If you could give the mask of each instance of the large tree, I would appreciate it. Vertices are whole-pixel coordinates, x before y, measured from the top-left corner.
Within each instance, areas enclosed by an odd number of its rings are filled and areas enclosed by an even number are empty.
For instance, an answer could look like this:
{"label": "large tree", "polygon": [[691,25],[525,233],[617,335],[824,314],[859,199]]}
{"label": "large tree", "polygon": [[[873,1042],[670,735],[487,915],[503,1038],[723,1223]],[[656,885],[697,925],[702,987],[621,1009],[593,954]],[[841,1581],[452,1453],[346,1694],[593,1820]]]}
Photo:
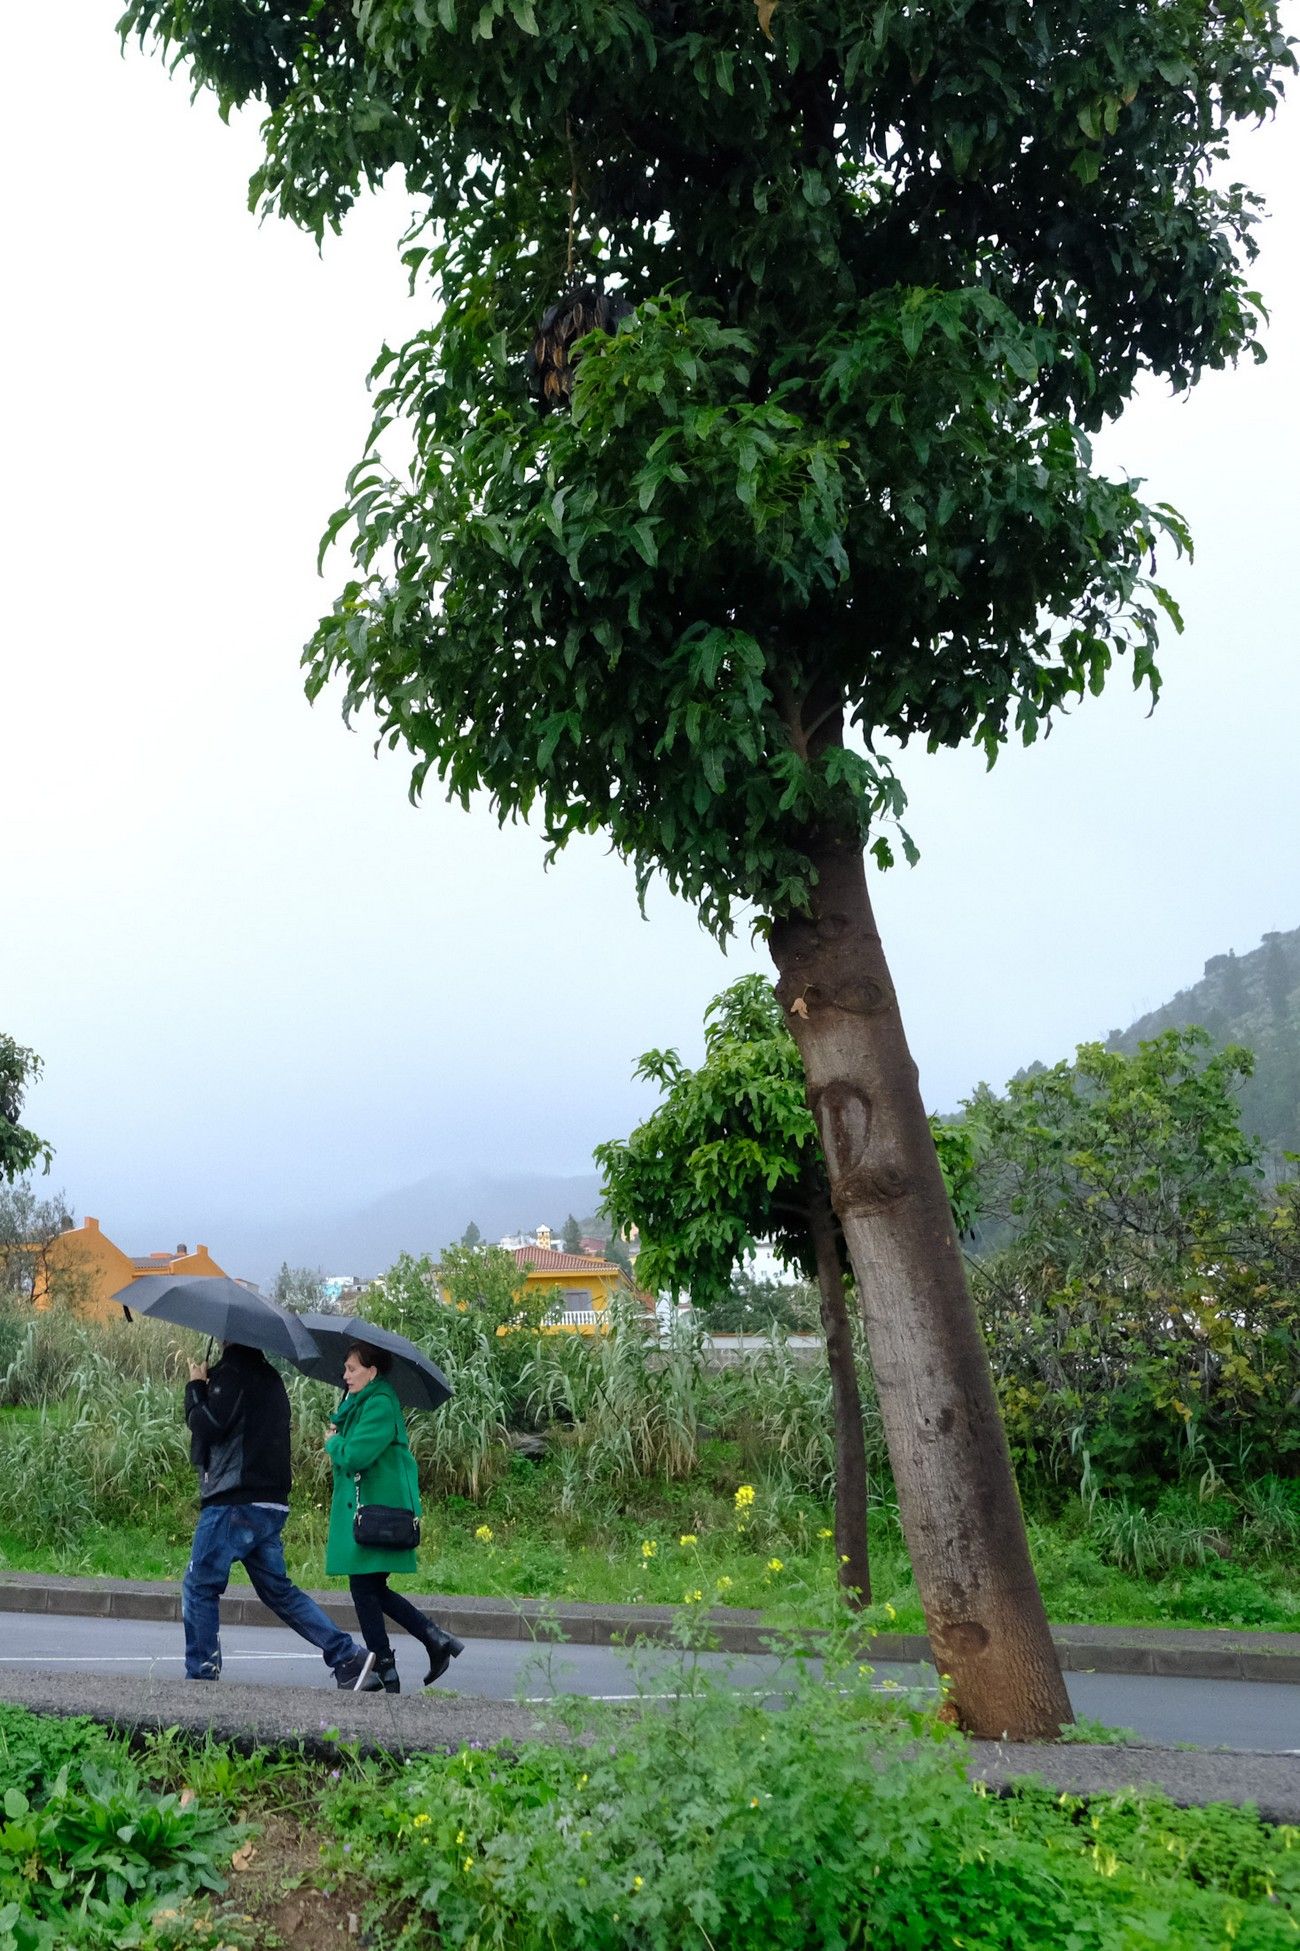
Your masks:
{"label": "large tree", "polygon": [[767,930],[862,1301],[902,1516],[935,1650],[964,1724],[987,1734],[1049,1732],[1070,1712],[1033,1574],[993,1387],[868,891],[863,851],[886,864],[903,798],[880,741],[977,742],[992,758],[1011,731],[1031,740],[1123,658],[1154,693],[1158,614],[1172,608],[1147,567],[1157,540],[1185,541],[1178,518],[1096,469],[1087,435],[1120,411],[1143,373],[1182,388],[1251,347],[1257,312],[1245,284],[1255,200],[1215,178],[1235,122],[1271,112],[1291,56],[1270,0],[1116,7],[1113,0],[727,0],[146,0],[129,0],[122,31],[161,44],[222,107],[262,104],[265,151],[251,197],[319,235],[397,166],[418,206],[406,261],[428,296],[429,328],[378,359],[375,433],[326,540],[348,531],[356,571],[307,650],[311,692],[342,676],[347,710],[374,707],[385,735],[463,801],[483,790],[503,819],[536,813],[552,846],[602,828],[645,884],[657,870],[723,935],[741,905]]}
{"label": "large tree", "polygon": [[627,1139],[599,1145],[594,1156],[604,1175],[604,1206],[617,1227],[638,1226],[643,1242],[636,1275],[644,1287],[690,1293],[695,1304],[705,1307],[729,1295],[734,1270],[759,1239],[771,1239],[785,1261],[816,1281],[832,1388],[835,1455],[835,1538],[841,1585],[862,1604],[870,1600],[867,1528],[867,1462],[852,1330],[845,1294],[846,1260],[817,1134],[806,1100],[802,1065],[769,982],[750,974],[716,997],[706,1012],[704,1062],[691,1070],[673,1050],[647,1052],[637,1065],[637,1075],[660,1085],[662,1103]]}

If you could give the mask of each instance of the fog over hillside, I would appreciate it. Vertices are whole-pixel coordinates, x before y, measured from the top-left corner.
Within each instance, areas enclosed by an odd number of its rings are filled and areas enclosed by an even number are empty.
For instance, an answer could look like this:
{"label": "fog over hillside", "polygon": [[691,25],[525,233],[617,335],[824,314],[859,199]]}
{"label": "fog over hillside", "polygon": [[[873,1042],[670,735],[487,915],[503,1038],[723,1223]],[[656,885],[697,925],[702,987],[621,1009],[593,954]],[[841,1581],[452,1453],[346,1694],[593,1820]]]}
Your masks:
{"label": "fog over hillside", "polygon": [[583,1219],[600,1204],[600,1180],[594,1171],[577,1175],[441,1173],[431,1175],[351,1210],[302,1214],[279,1220],[251,1212],[242,1222],[237,1214],[214,1223],[209,1246],[227,1271],[267,1282],[282,1261],[370,1278],[391,1265],[401,1253],[434,1253],[460,1236],[472,1219],[488,1242],[518,1230],[532,1231],[540,1222],[559,1228],[570,1212]]}
{"label": "fog over hillside", "polygon": [[1108,1046],[1126,1051],[1170,1028],[1198,1024],[1209,1031],[1217,1044],[1244,1044],[1256,1057],[1256,1072],[1241,1088],[1242,1121],[1245,1128],[1261,1138],[1277,1164],[1287,1152],[1300,1151],[1300,930],[1265,933],[1259,948],[1238,957],[1232,950],[1207,959],[1201,980],[1178,992],[1169,1003],[1141,1017],[1125,1030],[1111,1032]]}

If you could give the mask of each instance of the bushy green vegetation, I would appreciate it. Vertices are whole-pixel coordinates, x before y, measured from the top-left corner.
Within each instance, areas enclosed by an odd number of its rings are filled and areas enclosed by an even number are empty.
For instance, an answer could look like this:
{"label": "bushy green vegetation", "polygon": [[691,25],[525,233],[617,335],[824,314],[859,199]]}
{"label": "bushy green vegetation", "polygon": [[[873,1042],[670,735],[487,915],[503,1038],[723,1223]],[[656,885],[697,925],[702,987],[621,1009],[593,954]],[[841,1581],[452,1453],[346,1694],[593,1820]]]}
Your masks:
{"label": "bushy green vegetation", "polygon": [[687,1657],[677,1692],[614,1709],[561,1702],[544,1737],[510,1749],[363,1759],[342,1746],[331,1763],[290,1748],[248,1755],[172,1730],[131,1746],[87,1721],[54,1721],[0,1706],[0,1752],[9,1785],[0,1812],[0,1951],[234,1951],[347,1941],[350,1911],[378,1951],[676,1951],[697,1941],[719,1951],[827,1951],[870,1943],[874,1951],[948,1951],[958,1945],[1010,1951],[1291,1951],[1300,1943],[1300,1831],[1266,1824],[1249,1808],[1179,1809],[1158,1793],[1131,1791],[1084,1800],[1027,1785],[1000,1799],[968,1779],[966,1742],[906,1698],[873,1693],[870,1669],[839,1656],[827,1682],[791,1658],[778,1713],[701,1675]]}
{"label": "bushy green vegetation", "polygon": [[[715,1603],[768,1609],[776,1619],[818,1621],[834,1606],[829,1385],[823,1363],[797,1361],[778,1334],[745,1366],[712,1370],[689,1335],[662,1351],[630,1320],[605,1339],[542,1332],[535,1324],[503,1335],[517,1271],[468,1252],[453,1274],[463,1307],[440,1300],[427,1263],[403,1261],[387,1279],[382,1308],[431,1346],[457,1386],[454,1400],[435,1416],[413,1419],[426,1507],[419,1583],[428,1590],[581,1600]],[[98,1327],[18,1303],[0,1306],[0,1554],[12,1568],[177,1578],[193,1527],[195,1488],[179,1403],[190,1339],[156,1323]],[[1034,1484],[1030,1537],[1055,1620],[1293,1628],[1300,1625],[1296,1551],[1300,1530],[1300,1481],[1244,1476],[1168,1485],[1146,1500],[1079,1497],[1076,1477]],[[321,1438],[332,1398],[319,1386],[291,1374],[296,1492],[285,1544],[295,1577],[321,1586],[329,1486]],[[920,1630],[921,1613],[893,1503],[868,1380],[863,1374],[873,1488],[874,1624]],[[540,1460],[518,1454],[509,1437],[521,1430],[544,1438]],[[737,1507],[741,1485],[755,1494]]]}
{"label": "bushy green vegetation", "polygon": [[919,1711],[882,1705],[867,1670],[848,1664],[827,1683],[794,1667],[782,1712],[698,1679],[668,1702],[583,1723],[582,1745],[533,1744],[506,1762],[494,1753],[414,1758],[383,1788],[373,1777],[341,1784],[332,1799],[333,1865],[362,1858],[379,1894],[375,1913],[391,1922],[385,1945],[424,1945],[432,1916],[444,1951],[676,1951],[695,1942],[722,1951],[827,1951],[868,1944],[878,1951],[978,1946],[1008,1951],[1229,1951],[1279,1951],[1300,1941],[1300,1832],[1269,1830],[1251,1811],[1177,1809],[1160,1796],[1125,1794],[1088,1803],[1027,1789],[1005,1802],[973,1790],[964,1773],[965,1745]]}
{"label": "bushy green vegetation", "polygon": [[1267,1184],[1259,1143],[1243,1134],[1238,1093],[1253,1061],[1240,1047],[1212,1052],[1204,1030],[1169,1030],[1128,1056],[1085,1044],[1074,1060],[1015,1079],[1002,1099],[982,1090],[966,1109],[964,1126],[976,1154],[975,1199],[981,1230],[973,1265],[974,1286],[1022,1489],[1041,1495],[1064,1483],[1080,1484],[1088,1497],[1117,1497],[1150,1505],[1165,1487],[1195,1482],[1212,1494],[1221,1475],[1239,1492],[1259,1472],[1300,1473],[1300,1183]]}

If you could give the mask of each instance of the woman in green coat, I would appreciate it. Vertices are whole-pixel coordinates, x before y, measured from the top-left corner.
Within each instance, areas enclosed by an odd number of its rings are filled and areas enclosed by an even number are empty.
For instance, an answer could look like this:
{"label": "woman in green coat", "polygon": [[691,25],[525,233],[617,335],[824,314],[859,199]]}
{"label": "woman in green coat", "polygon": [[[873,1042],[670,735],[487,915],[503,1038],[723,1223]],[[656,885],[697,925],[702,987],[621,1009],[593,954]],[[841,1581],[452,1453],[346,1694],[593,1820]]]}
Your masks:
{"label": "woman in green coat", "polygon": [[346,1392],[324,1442],[333,1467],[333,1486],[325,1568],[329,1575],[346,1575],[364,1642],[375,1656],[375,1679],[387,1692],[401,1692],[396,1663],[384,1622],[385,1615],[423,1643],[431,1664],[423,1684],[432,1685],[463,1650],[463,1644],[387,1585],[390,1574],[417,1570],[416,1551],[362,1546],[355,1539],[353,1525],[358,1502],[404,1509],[418,1517],[420,1509],[417,1474],[398,1397],[386,1378],[392,1362],[388,1352],[358,1341],[348,1350],[342,1373]]}

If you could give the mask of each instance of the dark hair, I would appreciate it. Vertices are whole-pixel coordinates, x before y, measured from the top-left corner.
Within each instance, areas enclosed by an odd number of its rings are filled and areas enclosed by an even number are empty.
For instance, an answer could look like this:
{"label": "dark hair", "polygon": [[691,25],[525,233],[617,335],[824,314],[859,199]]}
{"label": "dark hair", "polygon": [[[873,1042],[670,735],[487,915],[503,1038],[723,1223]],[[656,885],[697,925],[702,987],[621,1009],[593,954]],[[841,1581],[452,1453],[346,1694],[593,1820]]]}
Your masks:
{"label": "dark hair", "polygon": [[372,1345],[363,1341],[356,1341],[348,1349],[345,1356],[355,1354],[363,1366],[373,1368],[381,1375],[387,1375],[392,1367],[392,1357],[389,1351]]}

